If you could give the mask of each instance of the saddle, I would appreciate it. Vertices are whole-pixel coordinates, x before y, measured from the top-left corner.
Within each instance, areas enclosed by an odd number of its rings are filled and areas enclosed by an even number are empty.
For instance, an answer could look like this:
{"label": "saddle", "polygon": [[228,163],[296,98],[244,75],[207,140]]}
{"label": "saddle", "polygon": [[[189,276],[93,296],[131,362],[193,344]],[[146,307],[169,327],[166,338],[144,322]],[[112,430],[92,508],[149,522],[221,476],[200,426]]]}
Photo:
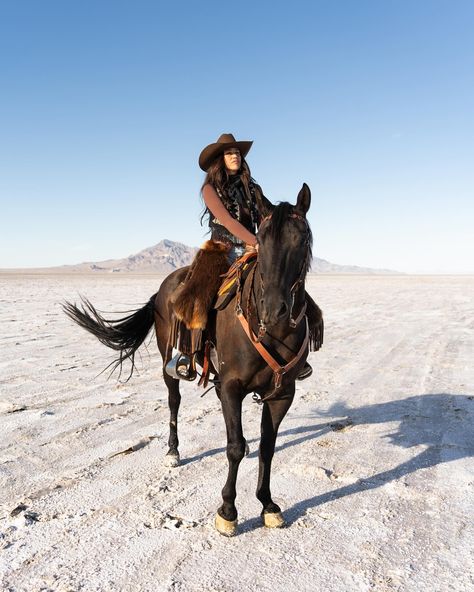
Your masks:
{"label": "saddle", "polygon": [[[168,345],[169,352],[173,347],[186,356],[193,356],[197,352],[204,353],[204,365],[208,365],[209,353],[213,340],[215,325],[215,311],[222,310],[229,304],[257,262],[257,252],[253,250],[247,252],[230,266],[228,258],[229,248],[224,244],[216,241],[208,240],[196,255],[183,282],[177,288],[171,298],[173,316]],[[321,310],[311,297],[306,292],[306,314],[309,324],[309,343],[311,351],[317,351],[322,345],[324,328]],[[181,375],[176,377],[192,380],[195,376],[194,370],[190,379]],[[204,369],[208,378],[208,368]]]}
{"label": "saddle", "polygon": [[[193,380],[196,374],[194,365],[194,354],[198,352],[204,353],[204,360],[208,359],[211,344],[214,340],[215,309],[222,310],[232,299],[242,278],[247,275],[256,260],[256,252],[250,251],[231,265],[228,259],[229,248],[224,244],[216,241],[208,240],[196,255],[183,282],[177,287],[171,298],[173,316],[168,343],[168,351],[179,350],[180,354],[167,363],[167,372],[176,378],[183,378],[187,380]],[[177,371],[181,361],[186,370],[184,374]]]}

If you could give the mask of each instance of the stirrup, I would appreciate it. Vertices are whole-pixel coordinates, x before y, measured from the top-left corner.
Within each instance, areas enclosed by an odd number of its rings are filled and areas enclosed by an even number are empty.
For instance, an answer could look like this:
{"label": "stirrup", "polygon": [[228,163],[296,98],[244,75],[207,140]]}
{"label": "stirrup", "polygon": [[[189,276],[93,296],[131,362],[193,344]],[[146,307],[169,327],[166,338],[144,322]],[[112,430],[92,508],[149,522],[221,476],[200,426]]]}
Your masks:
{"label": "stirrup", "polygon": [[178,352],[167,364],[165,368],[166,373],[172,377],[179,380],[183,379],[184,380],[191,381],[195,380],[197,373],[194,362],[194,356],[189,356],[180,352]]}
{"label": "stirrup", "polygon": [[311,376],[313,372],[313,370],[311,366],[306,361],[302,369],[296,378],[296,380],[303,380]]}

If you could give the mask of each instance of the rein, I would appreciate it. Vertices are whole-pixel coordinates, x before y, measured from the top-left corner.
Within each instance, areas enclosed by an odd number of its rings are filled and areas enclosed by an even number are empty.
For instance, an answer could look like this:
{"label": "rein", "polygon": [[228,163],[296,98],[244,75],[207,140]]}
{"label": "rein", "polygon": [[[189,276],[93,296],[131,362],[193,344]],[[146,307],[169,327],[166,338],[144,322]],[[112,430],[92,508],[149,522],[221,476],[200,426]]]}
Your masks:
{"label": "rein", "polygon": [[[289,324],[291,328],[296,328],[304,318],[305,320],[305,336],[298,352],[290,361],[283,365],[278,362],[262,342],[262,340],[266,333],[266,328],[264,323],[260,319],[259,324],[258,336],[256,335],[250,326],[249,321],[251,318],[251,300],[253,289],[255,274],[257,265],[255,265],[249,278],[250,284],[247,299],[246,308],[247,318],[244,314],[241,303],[243,287],[240,272],[237,279],[236,314],[247,336],[252,344],[259,354],[273,371],[275,388],[274,391],[262,399],[257,399],[260,404],[276,396],[282,384],[283,376],[293,368],[298,363],[305,352],[308,346],[310,336],[308,320],[306,316],[306,310],[307,306],[306,301],[296,319],[293,317],[293,308],[297,289],[303,284],[309,254],[309,250],[307,249],[298,277],[290,289],[291,297],[290,319]],[[289,217],[303,220],[307,224],[306,219],[298,214],[292,213]],[[263,278],[259,270],[261,284],[262,294],[264,293],[264,285]],[[272,216],[268,216],[262,220],[260,227]],[[309,245],[309,236],[307,236],[306,245]]]}
{"label": "rein", "polygon": [[[260,401],[263,402],[273,397],[277,394],[276,391],[281,387],[283,376],[295,366],[299,361],[308,347],[309,339],[309,328],[307,319],[305,316],[305,337],[299,351],[293,359],[283,366],[279,364],[263,344],[258,340],[242,313],[236,315],[237,316],[246,334],[256,350],[274,372],[275,390]],[[304,307],[302,312],[306,312]]]}

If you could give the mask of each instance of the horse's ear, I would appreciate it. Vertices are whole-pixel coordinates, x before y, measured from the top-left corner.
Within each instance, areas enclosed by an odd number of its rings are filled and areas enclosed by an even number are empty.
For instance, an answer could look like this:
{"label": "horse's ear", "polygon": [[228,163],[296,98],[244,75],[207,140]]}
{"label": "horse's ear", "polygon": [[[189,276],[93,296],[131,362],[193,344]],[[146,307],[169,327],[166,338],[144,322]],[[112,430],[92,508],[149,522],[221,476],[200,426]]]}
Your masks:
{"label": "horse's ear", "polygon": [[306,214],[310,207],[311,199],[311,192],[309,186],[304,182],[303,185],[298,195],[296,206],[296,210],[298,210],[301,214],[306,215]]}

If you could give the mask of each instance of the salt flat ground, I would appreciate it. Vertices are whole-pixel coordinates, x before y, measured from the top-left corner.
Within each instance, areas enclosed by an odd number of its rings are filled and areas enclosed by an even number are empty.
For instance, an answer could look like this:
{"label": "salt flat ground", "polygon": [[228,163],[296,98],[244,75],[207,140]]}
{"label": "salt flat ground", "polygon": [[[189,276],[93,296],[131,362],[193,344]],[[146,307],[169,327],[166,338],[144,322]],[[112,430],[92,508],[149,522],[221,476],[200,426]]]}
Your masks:
{"label": "salt flat ground", "polygon": [[163,465],[167,436],[167,394],[161,380],[161,363],[153,339],[139,361],[139,373],[124,385],[99,374],[114,354],[64,316],[59,303],[85,293],[100,310],[124,311],[142,304],[156,291],[162,278],[130,276],[1,276],[0,281],[0,572],[3,591],[287,591],[474,591],[473,557],[474,473],[474,277],[356,276],[311,276],[307,288],[325,312],[326,332],[323,350],[310,356],[315,374],[298,385],[295,401],[281,428],[273,471],[273,493],[283,509],[289,526],[281,530],[264,530],[259,520],[260,506],[255,497],[260,408],[248,397],[244,405],[244,426],[251,452],[241,465],[238,483],[239,535],[230,540],[220,536],[212,526],[226,472],[225,431],[219,403],[213,391],[203,398],[195,384],[183,384],[180,429],[182,465],[172,470]]}

